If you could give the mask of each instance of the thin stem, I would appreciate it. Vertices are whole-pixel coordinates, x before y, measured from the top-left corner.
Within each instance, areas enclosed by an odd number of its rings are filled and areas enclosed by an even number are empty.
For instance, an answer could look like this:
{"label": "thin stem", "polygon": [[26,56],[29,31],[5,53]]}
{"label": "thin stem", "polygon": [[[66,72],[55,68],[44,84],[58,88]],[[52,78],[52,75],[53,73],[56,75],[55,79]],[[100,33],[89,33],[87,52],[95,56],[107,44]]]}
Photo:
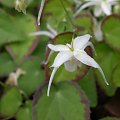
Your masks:
{"label": "thin stem", "polygon": [[68,15],[68,11],[66,9],[64,4],[62,0],[60,0],[61,3],[64,9],[64,10],[70,21],[70,22],[74,28],[74,25],[72,20],[69,14]]}

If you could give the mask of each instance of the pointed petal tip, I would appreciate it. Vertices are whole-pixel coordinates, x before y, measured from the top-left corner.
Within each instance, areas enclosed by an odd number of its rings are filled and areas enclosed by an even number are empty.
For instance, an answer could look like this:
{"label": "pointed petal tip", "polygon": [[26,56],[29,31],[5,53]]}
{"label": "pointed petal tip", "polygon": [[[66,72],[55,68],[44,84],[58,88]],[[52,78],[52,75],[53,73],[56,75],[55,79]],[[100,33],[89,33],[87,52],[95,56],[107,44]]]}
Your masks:
{"label": "pointed petal tip", "polygon": [[47,97],[49,97],[49,91],[47,91]]}
{"label": "pointed petal tip", "polygon": [[39,27],[40,26],[40,22],[38,22]]}
{"label": "pointed petal tip", "polygon": [[107,82],[106,81],[106,85],[109,86],[109,83]]}
{"label": "pointed petal tip", "polygon": [[86,34],[86,36],[90,37],[91,38],[93,37],[89,34]]}

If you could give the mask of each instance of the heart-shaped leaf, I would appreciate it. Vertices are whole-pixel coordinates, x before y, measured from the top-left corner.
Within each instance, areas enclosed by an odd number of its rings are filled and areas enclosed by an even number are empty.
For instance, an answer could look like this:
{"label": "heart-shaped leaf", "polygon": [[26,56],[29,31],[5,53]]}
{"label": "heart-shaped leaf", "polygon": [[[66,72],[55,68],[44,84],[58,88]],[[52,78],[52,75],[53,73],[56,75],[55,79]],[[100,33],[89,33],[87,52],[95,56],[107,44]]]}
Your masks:
{"label": "heart-shaped leaf", "polygon": [[113,15],[108,17],[103,21],[102,28],[103,32],[105,36],[105,40],[108,45],[114,49],[120,51],[120,42],[119,37],[120,39],[120,32],[119,34],[120,30],[120,17],[118,16]]}
{"label": "heart-shaped leaf", "polygon": [[[14,71],[16,69],[16,65],[15,64],[7,53],[1,53],[0,56],[0,76],[4,76],[9,74],[9,73]],[[9,69],[8,70],[8,68],[9,68]]]}
{"label": "heart-shaped leaf", "polygon": [[7,44],[13,42],[20,42],[25,40],[26,38],[25,34],[24,33],[24,32],[19,29],[18,24],[16,24],[17,20],[4,12],[1,12],[0,10],[0,46],[5,45],[3,44]]}
{"label": "heart-shaped leaf", "polygon": [[0,112],[1,116],[8,117],[10,117],[14,115],[15,114],[22,103],[22,97],[19,90],[18,89],[14,87],[15,88],[12,88],[5,93],[3,95],[0,99]]}
{"label": "heart-shaped leaf", "polygon": [[116,65],[116,67],[113,72],[112,77],[113,84],[118,87],[120,87],[120,76],[119,78],[120,72],[120,65],[119,67],[120,62],[117,67]]}
{"label": "heart-shaped leaf", "polygon": [[44,75],[42,69],[40,68],[40,64],[39,60],[33,59],[31,57],[31,59],[24,61],[25,62],[21,65],[21,69],[22,69],[26,72],[25,75],[21,76],[18,81],[18,85],[20,89],[24,91],[27,95],[31,95],[37,88],[42,82],[44,79]]}
{"label": "heart-shaped leaf", "polygon": [[[68,1],[58,0],[51,0],[47,1],[43,11],[42,16],[44,16],[42,19],[48,20],[47,21],[55,30],[59,31],[58,25],[63,21],[66,21],[64,20],[68,19],[67,21],[71,23],[71,19],[69,14],[70,14],[71,11],[72,13],[72,9],[71,9]],[[62,32],[64,32],[63,30]]]}
{"label": "heart-shaped leaf", "polygon": [[32,102],[30,101],[26,101],[25,105],[24,105],[21,107],[19,109],[15,117],[17,120],[32,120]]}
{"label": "heart-shaped leaf", "polygon": [[117,65],[118,65],[120,57],[118,53],[114,51],[108,46],[105,44],[104,43],[96,45],[95,50],[96,48],[97,56],[95,56],[96,61],[97,61],[103,70],[104,73],[107,80],[109,84],[108,86],[106,85],[103,79],[98,71],[96,69],[96,73],[98,80],[98,81],[100,85],[106,92],[109,96],[115,95],[114,94],[116,90],[116,88],[113,83],[112,79],[112,75],[114,70],[116,66]]}
{"label": "heart-shaped leaf", "polygon": [[22,38],[25,40],[22,42],[16,43],[12,43],[6,46],[6,48],[7,50],[14,59],[15,62],[20,63],[24,58],[29,56],[32,53],[36,46],[38,42],[39,41],[34,39],[36,38],[34,37],[29,36],[30,33],[34,31],[36,31],[36,25],[35,27],[36,23],[35,18],[32,16],[27,14],[26,16],[22,15],[24,16],[20,16],[16,17],[16,19],[19,29],[21,29],[27,37],[28,38]]}
{"label": "heart-shaped leaf", "polygon": [[[74,24],[77,29],[77,33],[84,34],[86,34],[91,33],[91,29],[93,24],[92,17],[90,15],[86,14],[82,14],[78,16],[77,16],[74,21]],[[80,33],[80,31],[81,31],[81,32]]]}
{"label": "heart-shaped leaf", "polygon": [[52,86],[51,89],[50,95],[51,96],[47,97],[46,93],[46,88],[45,88],[41,91],[41,95],[38,101],[34,107],[35,111],[34,112],[36,116],[33,116],[40,120],[63,120],[61,119],[68,120],[89,120],[90,118],[89,114],[89,110],[87,101],[82,99],[84,95],[82,96],[80,88],[74,86],[76,85],[71,84],[67,82],[63,82],[56,86]]}
{"label": "heart-shaped leaf", "polygon": [[84,91],[87,96],[89,100],[91,108],[92,107],[96,107],[97,103],[97,94],[95,81],[93,72],[94,71],[90,70],[83,79],[79,81],[79,85],[81,86],[82,90],[84,90]]}

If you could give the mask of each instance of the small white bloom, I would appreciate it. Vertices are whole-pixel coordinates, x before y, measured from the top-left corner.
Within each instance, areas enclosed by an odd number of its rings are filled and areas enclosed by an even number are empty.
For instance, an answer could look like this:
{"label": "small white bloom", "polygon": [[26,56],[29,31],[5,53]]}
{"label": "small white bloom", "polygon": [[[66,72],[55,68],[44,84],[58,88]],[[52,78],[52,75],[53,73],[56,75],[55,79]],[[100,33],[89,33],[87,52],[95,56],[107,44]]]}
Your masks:
{"label": "small white bloom", "polygon": [[19,12],[21,12],[22,11],[25,15],[26,13],[27,1],[25,0],[16,0],[15,3],[15,9]]}
{"label": "small white bloom", "polygon": [[41,3],[38,15],[38,25],[40,25],[40,22],[43,9],[45,2],[45,0],[41,0]]}
{"label": "small white bloom", "polygon": [[84,49],[88,46],[94,47],[93,46],[91,42],[89,42],[89,40],[91,36],[88,34],[85,35],[77,37],[73,40],[72,40],[71,44],[61,45],[62,44],[58,45],[48,44],[48,46],[52,51],[59,52],[54,61],[54,62],[51,67],[53,67],[53,70],[50,78],[48,87],[47,96],[49,96],[50,89],[53,78],[58,68],[63,64],[65,65],[65,69],[70,72],[71,72],[75,71],[79,66],[80,68],[80,64],[82,63],[89,66],[96,68],[98,68],[98,69],[102,75],[104,79],[106,84],[108,85],[108,82],[107,82],[103,72],[101,68],[96,62],[96,61],[87,54]]}
{"label": "small white bloom", "polygon": [[20,76],[25,74],[26,72],[19,68],[15,71],[17,72],[14,72],[10,73],[10,74],[6,82],[8,84],[10,84],[16,86],[18,85],[18,79]]}
{"label": "small white bloom", "polygon": [[76,12],[74,15],[75,16],[76,16],[84,9],[91,6],[94,6],[94,15],[97,17],[101,16],[103,13],[107,15],[110,15],[112,12],[112,5],[116,4],[117,2],[116,1],[118,0],[84,0],[87,2],[81,6]]}

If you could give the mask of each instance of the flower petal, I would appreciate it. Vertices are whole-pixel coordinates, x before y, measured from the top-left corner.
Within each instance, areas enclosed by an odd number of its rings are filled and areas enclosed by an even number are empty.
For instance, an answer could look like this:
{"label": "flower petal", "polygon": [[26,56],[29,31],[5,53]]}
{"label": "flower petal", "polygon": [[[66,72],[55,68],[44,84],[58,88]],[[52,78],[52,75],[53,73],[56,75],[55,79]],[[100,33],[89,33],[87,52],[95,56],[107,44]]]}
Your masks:
{"label": "flower petal", "polygon": [[74,72],[77,68],[78,64],[78,60],[77,62],[76,59],[72,59],[64,63],[65,67],[66,70],[70,72]]}
{"label": "flower petal", "polygon": [[89,40],[91,36],[88,34],[81,36],[75,38],[73,44],[74,49],[83,49],[83,48],[85,45]]}
{"label": "flower petal", "polygon": [[69,48],[65,45],[58,45],[48,44],[48,47],[52,50],[57,52],[60,51],[69,51]]}
{"label": "flower petal", "polygon": [[92,49],[93,53],[97,54],[96,53],[93,43],[92,45],[92,42],[89,42],[83,47],[83,51],[86,47],[90,46]]}
{"label": "flower petal", "polygon": [[103,40],[103,33],[101,27],[101,22],[99,22],[95,19],[93,19],[94,24],[93,29],[95,39],[99,42]]}
{"label": "flower petal", "polygon": [[41,3],[38,15],[38,25],[40,25],[40,21],[43,9],[45,2],[45,0],[42,0]]}
{"label": "flower petal", "polygon": [[106,1],[103,1],[101,5],[102,9],[106,15],[110,15],[111,14],[111,10],[112,8],[111,4]]}
{"label": "flower petal", "polygon": [[100,72],[106,84],[109,85],[102,70],[100,66],[97,64],[95,60],[88,55],[87,54],[85,51],[75,51],[74,54],[75,58],[77,59],[84,64],[95,68],[99,68],[98,69]]}
{"label": "flower petal", "polygon": [[58,53],[58,54],[55,59],[53,64],[52,67],[59,67],[60,66],[67,61],[71,59],[73,55],[72,52],[62,52]]}
{"label": "flower petal", "polygon": [[41,36],[42,35],[50,37],[52,40],[55,36],[55,35],[48,31],[38,31],[36,32],[31,33],[28,35],[33,36]]}
{"label": "flower petal", "polygon": [[97,2],[91,1],[93,2],[90,1],[84,4],[75,12],[74,17],[75,17],[84,9],[91,6],[98,4]]}
{"label": "flower petal", "polygon": [[58,68],[54,68],[50,77],[48,88],[47,92],[47,96],[49,96],[51,85],[55,74]]}
{"label": "flower petal", "polygon": [[101,5],[98,5],[94,7],[94,15],[97,17],[101,16],[103,12],[100,6]]}

